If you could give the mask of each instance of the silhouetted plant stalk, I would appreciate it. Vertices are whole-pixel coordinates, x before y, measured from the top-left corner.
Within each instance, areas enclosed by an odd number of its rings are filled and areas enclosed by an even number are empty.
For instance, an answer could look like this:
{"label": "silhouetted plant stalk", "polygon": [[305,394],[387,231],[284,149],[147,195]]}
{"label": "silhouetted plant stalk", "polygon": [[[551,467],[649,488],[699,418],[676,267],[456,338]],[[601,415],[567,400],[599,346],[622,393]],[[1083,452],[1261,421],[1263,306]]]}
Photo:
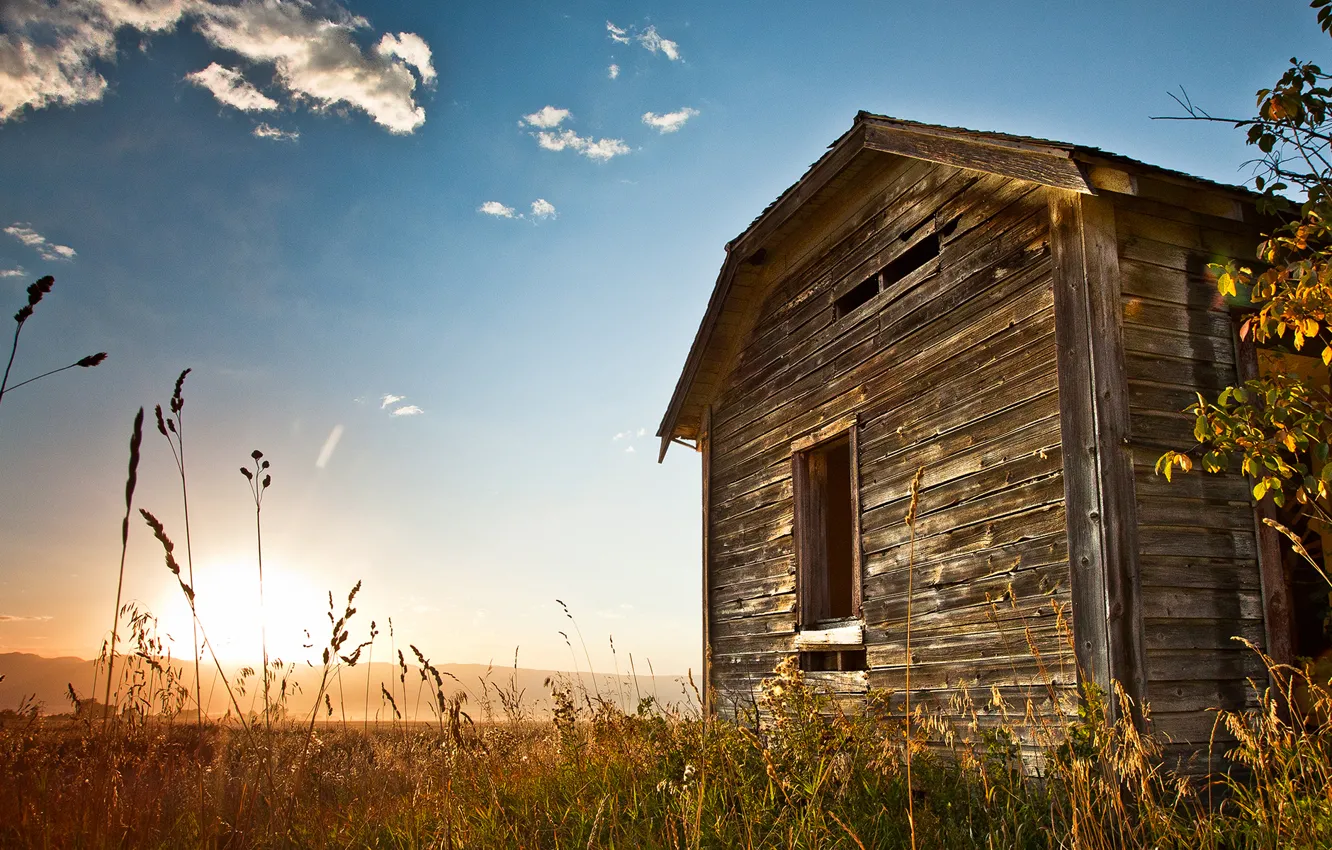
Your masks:
{"label": "silhouetted plant stalk", "polygon": [[0,392],[0,396],[41,379],[60,372],[77,367],[88,368],[95,367],[101,364],[108,356],[106,352],[100,352],[92,355],[86,356],[71,364],[51,370],[7,387]]}
{"label": "silhouetted plant stalk", "polygon": [[376,622],[372,620],[370,626],[370,638],[367,644],[368,649],[367,656],[367,681],[366,685],[363,722],[363,731],[368,731],[369,709],[369,696],[371,679],[373,655],[373,647],[374,641],[379,633]]}
{"label": "silhouetted plant stalk", "polygon": [[[191,527],[183,435],[183,384],[191,369],[187,368],[178,375],[169,404],[169,416],[165,416],[161,405],[155,406],[155,417],[158,430],[168,443],[180,478],[185,532],[188,582],[192,588],[195,583],[193,572]],[[202,748],[202,711],[198,627],[192,620],[192,639],[195,681],[196,722],[200,729],[197,747]],[[204,804],[203,774],[201,770],[198,774],[201,820],[203,816]]]}
{"label": "silhouetted plant stalk", "polygon": [[331,626],[330,640],[322,652],[322,673],[319,687],[310,716],[287,803],[288,819],[307,764],[307,760],[321,701],[325,703],[329,716],[332,714],[331,702],[328,698],[328,690],[333,673],[340,672],[339,659],[350,667],[354,667],[368,642],[359,645],[348,655],[339,655],[349,638],[348,624],[357,611],[353,603],[362,586],[359,579],[349,593],[343,615],[334,618],[335,609],[331,590],[328,594],[329,609],[326,613]]}
{"label": "silhouetted plant stalk", "polygon": [[14,316],[16,324],[8,362],[3,376],[0,380],[0,399],[5,390],[16,353],[19,337],[26,321],[33,315],[34,308],[51,289],[55,279],[48,275],[37,280],[27,288],[28,301]]}
{"label": "silhouetted plant stalk", "polygon": [[143,428],[144,412],[142,406],[134,418],[130,443],[130,451],[125,496],[126,511],[122,524],[122,550],[120,559],[115,607],[113,613],[113,626],[109,646],[107,681],[104,700],[103,719],[107,719],[111,706],[111,689],[114,678],[114,668],[123,585],[130,519],[133,495],[136,488]]}
{"label": "silhouetted plant stalk", "polygon": [[266,640],[266,616],[264,603],[261,512],[263,495],[271,483],[271,475],[265,471],[270,467],[269,461],[263,459],[263,453],[256,449],[250,454],[255,466],[253,471],[246,467],[241,467],[240,472],[246,478],[251,490],[256,510],[256,533],[260,608],[261,642],[263,661],[263,675],[262,679],[265,725],[267,731],[271,736],[270,705],[270,678],[269,659]]}
{"label": "silhouetted plant stalk", "polygon": [[[218,675],[223,683],[234,711],[252,746],[254,745],[253,735],[236,698],[234,690],[222,667],[211,642],[207,637],[206,630],[197,613],[195,594],[194,589],[181,574],[181,568],[174,556],[174,543],[166,533],[163,523],[147,510],[140,509],[140,513],[163,548],[166,567],[175,577],[190,609],[193,622],[203,640],[203,644],[214,662]],[[268,777],[270,789],[272,785],[271,770]],[[267,758],[264,764],[268,770]]]}
{"label": "silhouetted plant stalk", "polygon": [[14,316],[16,324],[9,357],[3,376],[0,380],[0,402],[5,394],[13,390],[62,371],[77,367],[89,368],[97,366],[106,359],[107,354],[102,352],[84,357],[73,363],[41,374],[11,386],[7,385],[16,353],[20,334],[27,320],[33,315],[35,307],[53,287],[54,278],[48,275],[37,280],[27,288],[28,301]]}

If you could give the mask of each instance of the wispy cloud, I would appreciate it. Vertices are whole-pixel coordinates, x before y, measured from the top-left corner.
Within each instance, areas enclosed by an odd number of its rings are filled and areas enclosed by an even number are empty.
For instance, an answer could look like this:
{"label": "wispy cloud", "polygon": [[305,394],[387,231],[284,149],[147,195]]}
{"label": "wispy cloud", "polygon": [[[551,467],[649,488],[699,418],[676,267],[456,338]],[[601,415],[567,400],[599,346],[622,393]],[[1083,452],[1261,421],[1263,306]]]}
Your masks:
{"label": "wispy cloud", "polygon": [[315,465],[317,469],[324,469],[328,464],[344,432],[344,426],[341,424],[337,424],[332,429],[325,441],[318,455]]}
{"label": "wispy cloud", "polygon": [[655,53],[659,52],[672,61],[678,61],[681,57],[681,53],[677,42],[662,37],[656,29],[655,25],[650,25],[645,29],[640,31],[632,27],[628,29],[619,27],[607,20],[606,25],[608,36],[612,41],[622,44],[628,44],[635,41],[650,52]]}
{"label": "wispy cloud", "polygon": [[404,399],[405,397],[399,395],[389,394],[384,394],[381,399],[380,409],[384,409]]}
{"label": "wispy cloud", "polygon": [[[217,0],[82,0],[64,3],[10,2],[0,4],[0,123],[29,110],[99,101],[108,85],[96,68],[98,62],[113,62],[117,54],[117,33],[125,29],[143,36],[170,33],[186,21],[214,48],[230,52],[251,65],[272,67],[272,86],[286,94],[292,103],[301,102],[320,110],[342,106],[362,112],[392,133],[411,133],[425,121],[425,111],[415,100],[418,82],[428,86],[436,79],[428,44],[413,33],[386,34],[368,51],[363,51],[354,35],[370,27],[367,19],[351,14],[333,1],[324,3],[245,0],[224,3]],[[216,71],[211,76],[212,86],[205,84],[211,64],[191,80],[209,89],[223,103],[261,104],[266,97],[247,83],[230,88]]]}
{"label": "wispy cloud", "polygon": [[545,129],[550,129],[556,127],[571,115],[570,110],[546,105],[542,109],[523,117],[522,122],[530,126]]}
{"label": "wispy cloud", "polygon": [[14,237],[26,246],[34,249],[43,260],[52,261],[65,261],[72,260],[78,253],[69,246],[53,243],[44,236],[34,230],[28,223],[17,222],[5,228],[4,232]]}
{"label": "wispy cloud", "polygon": [[266,123],[261,122],[253,129],[252,133],[255,137],[263,139],[269,139],[279,141],[297,141],[299,138],[299,131],[285,131],[274,127]]}
{"label": "wispy cloud", "polygon": [[531,214],[534,219],[543,219],[556,217],[557,213],[555,206],[543,198],[538,198],[531,203]]}
{"label": "wispy cloud", "polygon": [[569,149],[596,161],[606,161],[616,156],[630,152],[630,148],[620,139],[595,139],[581,136],[571,129],[555,130],[572,115],[569,110],[546,105],[542,109],[522,117],[519,125],[538,129],[532,135],[543,149],[558,151]]}
{"label": "wispy cloud", "polygon": [[685,107],[676,111],[663,114],[648,112],[642,116],[643,123],[656,129],[663,134],[677,132],[691,118],[699,114],[698,110],[689,107]]}
{"label": "wispy cloud", "polygon": [[636,37],[638,42],[651,52],[655,53],[660,50],[669,60],[674,61],[681,59],[678,43],[661,37],[654,26],[650,26]]}
{"label": "wispy cloud", "polygon": [[620,73],[620,65],[612,63],[607,70],[608,78],[612,80],[617,79]]}
{"label": "wispy cloud", "polygon": [[7,622],[43,622],[52,620],[52,616],[25,616],[5,614],[0,614],[0,623]]}
{"label": "wispy cloud", "polygon": [[0,270],[0,278],[20,278],[29,276],[22,266],[10,269],[4,269]]}
{"label": "wispy cloud", "polygon": [[555,151],[570,149],[594,161],[606,161],[616,156],[629,153],[631,149],[620,139],[595,139],[580,136],[572,130],[566,129],[556,133],[543,131],[535,134],[538,144],[544,149]]}
{"label": "wispy cloud", "polygon": [[414,416],[424,414],[423,409],[415,405],[408,405],[399,407],[392,411],[391,416],[396,417]]}
{"label": "wispy cloud", "polygon": [[[504,204],[499,201],[492,200],[484,202],[476,211],[496,218],[516,220],[523,220],[529,218],[527,214],[517,212],[515,208]],[[557,217],[557,212],[555,206],[544,198],[538,198],[530,204],[530,219],[535,223],[543,220]]]}
{"label": "wispy cloud", "polygon": [[209,91],[221,103],[241,111],[271,111],[278,109],[279,103],[256,89],[238,70],[231,69],[214,62],[205,68],[186,75],[185,80]]}

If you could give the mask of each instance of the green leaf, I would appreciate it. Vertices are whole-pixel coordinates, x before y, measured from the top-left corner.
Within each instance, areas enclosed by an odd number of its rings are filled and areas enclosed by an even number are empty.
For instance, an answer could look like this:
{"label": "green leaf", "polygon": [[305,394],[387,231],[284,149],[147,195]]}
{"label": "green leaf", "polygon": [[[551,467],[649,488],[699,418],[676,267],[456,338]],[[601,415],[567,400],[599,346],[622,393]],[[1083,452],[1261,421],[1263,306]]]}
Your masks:
{"label": "green leaf", "polygon": [[1268,489],[1267,480],[1264,479],[1255,484],[1252,491],[1254,499],[1261,501],[1266,494]]}

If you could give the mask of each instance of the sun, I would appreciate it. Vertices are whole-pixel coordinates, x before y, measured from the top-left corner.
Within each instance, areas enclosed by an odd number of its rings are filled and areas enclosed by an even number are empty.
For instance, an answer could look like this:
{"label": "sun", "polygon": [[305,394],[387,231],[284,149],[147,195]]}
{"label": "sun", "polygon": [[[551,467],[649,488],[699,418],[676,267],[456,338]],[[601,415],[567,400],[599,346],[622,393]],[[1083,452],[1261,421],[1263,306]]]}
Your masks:
{"label": "sun", "polygon": [[[204,644],[205,637],[224,667],[261,667],[265,641],[270,661],[299,662],[317,658],[327,629],[327,595],[302,574],[279,563],[265,563],[262,609],[257,566],[238,560],[196,564],[196,608],[201,626],[200,649],[206,663],[210,660]],[[169,644],[173,657],[187,659],[191,656],[193,638],[191,613],[180,589],[173,584],[158,602],[159,632]]]}

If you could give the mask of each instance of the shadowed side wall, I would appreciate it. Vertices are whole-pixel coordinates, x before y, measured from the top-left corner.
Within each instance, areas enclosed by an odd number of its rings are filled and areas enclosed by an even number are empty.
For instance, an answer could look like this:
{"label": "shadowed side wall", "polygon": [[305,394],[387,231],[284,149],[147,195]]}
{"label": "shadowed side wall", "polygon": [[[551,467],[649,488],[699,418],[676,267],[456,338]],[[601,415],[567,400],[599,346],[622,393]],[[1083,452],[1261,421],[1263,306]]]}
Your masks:
{"label": "shadowed side wall", "polygon": [[[1254,705],[1249,679],[1263,683],[1267,675],[1257,656],[1231,636],[1264,644],[1263,593],[1257,555],[1254,508],[1245,479],[1236,471],[1226,475],[1176,474],[1173,484],[1154,474],[1154,463],[1166,449],[1185,450],[1197,445],[1193,435],[1194,417],[1182,412],[1200,393],[1212,400],[1220,389],[1238,382],[1232,316],[1207,271],[1207,264],[1232,258],[1251,263],[1258,237],[1255,225],[1141,197],[1113,195],[1122,291],[1125,360],[1130,404],[1130,440],[1134,469],[1148,699],[1154,728],[1178,743],[1207,744],[1216,716],[1206,708],[1238,709]],[[1230,737],[1220,728],[1216,734],[1223,747]]]}

